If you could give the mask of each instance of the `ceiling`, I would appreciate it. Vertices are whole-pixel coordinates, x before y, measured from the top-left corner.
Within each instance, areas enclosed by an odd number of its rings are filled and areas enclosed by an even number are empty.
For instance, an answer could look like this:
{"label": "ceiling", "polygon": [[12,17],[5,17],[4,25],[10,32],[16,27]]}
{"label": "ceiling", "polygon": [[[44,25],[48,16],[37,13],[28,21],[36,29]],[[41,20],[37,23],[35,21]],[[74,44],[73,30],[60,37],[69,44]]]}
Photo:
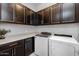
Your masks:
{"label": "ceiling", "polygon": [[21,3],[24,5],[36,12],[41,10],[52,5],[57,4],[55,3]]}

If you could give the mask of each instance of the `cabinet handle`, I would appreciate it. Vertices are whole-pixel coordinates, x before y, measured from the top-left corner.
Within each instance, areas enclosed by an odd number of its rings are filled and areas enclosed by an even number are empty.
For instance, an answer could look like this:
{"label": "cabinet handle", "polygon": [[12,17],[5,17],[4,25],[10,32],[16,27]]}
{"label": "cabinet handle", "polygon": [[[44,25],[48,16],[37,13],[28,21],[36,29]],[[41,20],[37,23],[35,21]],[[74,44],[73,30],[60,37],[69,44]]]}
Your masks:
{"label": "cabinet handle", "polygon": [[9,53],[0,53],[0,55],[9,55]]}
{"label": "cabinet handle", "polygon": [[15,43],[8,46],[10,46],[11,47],[17,45],[19,43]]}
{"label": "cabinet handle", "polygon": [[14,56],[14,51],[12,49],[12,56]]}
{"label": "cabinet handle", "polygon": [[16,48],[14,48],[14,56],[16,56]]}
{"label": "cabinet handle", "polygon": [[31,39],[26,39],[26,41],[29,41],[33,39]]}

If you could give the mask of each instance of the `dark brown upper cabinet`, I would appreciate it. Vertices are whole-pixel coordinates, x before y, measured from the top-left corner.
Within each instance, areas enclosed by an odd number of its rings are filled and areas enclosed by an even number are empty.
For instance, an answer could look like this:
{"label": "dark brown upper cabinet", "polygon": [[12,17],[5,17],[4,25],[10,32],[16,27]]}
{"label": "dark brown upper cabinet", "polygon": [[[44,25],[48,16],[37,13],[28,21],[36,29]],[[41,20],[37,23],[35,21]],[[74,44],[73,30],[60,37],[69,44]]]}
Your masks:
{"label": "dark brown upper cabinet", "polygon": [[30,25],[33,25],[33,21],[35,16],[33,11],[31,9],[30,12]]}
{"label": "dark brown upper cabinet", "polygon": [[32,14],[34,13],[31,9],[27,8],[25,8],[25,24],[30,25],[32,25],[32,19],[34,15]]}
{"label": "dark brown upper cabinet", "polygon": [[44,19],[43,23],[47,25],[48,24],[50,24],[51,20],[51,9],[49,8],[47,8],[43,10],[43,21]]}
{"label": "dark brown upper cabinet", "polygon": [[1,3],[0,5],[0,21],[1,19]]}
{"label": "dark brown upper cabinet", "polygon": [[50,7],[51,9],[51,24],[55,24],[60,23],[60,16],[61,18],[60,13],[60,4],[56,4]]}
{"label": "dark brown upper cabinet", "polygon": [[37,12],[36,15],[37,18],[36,18],[38,21],[38,25],[44,24],[43,23],[43,19],[42,12]]}
{"label": "dark brown upper cabinet", "polygon": [[37,11],[38,17],[39,22],[40,20],[40,24],[44,24],[44,20],[43,11],[39,11],[38,13]]}
{"label": "dark brown upper cabinet", "polygon": [[24,13],[25,7],[21,4],[15,4],[15,22],[18,23],[24,23],[24,15],[25,11]]}
{"label": "dark brown upper cabinet", "polygon": [[10,19],[13,23],[13,14],[14,4],[10,3],[8,4],[9,12],[8,10],[9,16],[8,14],[9,18],[7,19]]}
{"label": "dark brown upper cabinet", "polygon": [[49,7],[37,12],[35,12],[32,10],[28,8],[20,3],[0,3],[0,21],[12,22],[17,23],[29,25],[41,25],[56,24],[71,23],[79,22],[79,3],[58,3],[54,5],[50,6]]}
{"label": "dark brown upper cabinet", "polygon": [[41,22],[41,24],[47,25],[48,24],[55,24],[60,23],[60,4],[56,4],[54,5],[49,7],[38,12],[37,12],[40,17],[39,18]]}
{"label": "dark brown upper cabinet", "polygon": [[36,13],[32,11],[31,18],[31,23],[32,25],[36,25],[38,23],[36,17],[37,19]]}
{"label": "dark brown upper cabinet", "polygon": [[32,10],[31,20],[31,24],[36,26],[41,24],[40,15],[37,14],[39,13],[37,13],[33,11]]}
{"label": "dark brown upper cabinet", "polygon": [[30,23],[31,16],[31,12],[30,9],[26,8],[25,9],[25,24],[29,25]]}
{"label": "dark brown upper cabinet", "polygon": [[1,5],[0,9],[1,13],[0,12],[1,16],[1,21],[4,21],[13,22],[13,4],[11,3],[1,3],[0,5]]}
{"label": "dark brown upper cabinet", "polygon": [[79,3],[58,3],[56,4],[51,6],[38,12],[36,12],[40,15],[40,19],[39,17],[41,24],[45,24],[43,25],[48,24],[59,24],[68,23],[72,23],[79,22]]}
{"label": "dark brown upper cabinet", "polygon": [[76,12],[75,16],[76,18],[76,22],[79,22],[79,3],[75,3],[75,14]]}
{"label": "dark brown upper cabinet", "polygon": [[75,22],[75,4],[73,3],[64,3],[62,4],[61,5],[61,22],[64,23]]}

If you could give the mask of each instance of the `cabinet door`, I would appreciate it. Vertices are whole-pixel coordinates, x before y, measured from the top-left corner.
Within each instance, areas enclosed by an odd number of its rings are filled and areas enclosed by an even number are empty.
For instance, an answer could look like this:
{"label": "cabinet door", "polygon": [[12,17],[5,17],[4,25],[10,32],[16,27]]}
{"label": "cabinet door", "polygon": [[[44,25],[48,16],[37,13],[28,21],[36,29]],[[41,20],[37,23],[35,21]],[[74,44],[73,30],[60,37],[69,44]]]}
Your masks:
{"label": "cabinet door", "polygon": [[20,4],[16,4],[15,7],[15,22],[18,23],[24,23],[24,10],[25,10],[24,6]]}
{"label": "cabinet door", "polygon": [[44,19],[43,17],[44,21],[44,24],[50,24],[51,20],[51,12],[49,11],[51,11],[50,7],[43,10],[43,15]]}
{"label": "cabinet door", "polygon": [[1,3],[1,21],[4,21],[13,22],[13,4],[11,3]]}
{"label": "cabinet door", "polygon": [[0,56],[24,56],[25,55],[24,52],[24,40],[20,40],[20,41],[11,42],[11,43],[4,44],[0,46]]}
{"label": "cabinet door", "polygon": [[39,11],[38,13],[37,11],[39,23],[40,25],[44,24],[44,20],[43,17],[44,19],[43,15],[43,11]]}
{"label": "cabinet door", "polygon": [[62,23],[74,22],[75,20],[75,4],[73,3],[65,3],[61,5],[61,17],[62,19],[61,18]]}
{"label": "cabinet door", "polygon": [[20,41],[15,42],[11,45],[15,45],[13,47],[13,49],[14,53],[13,51],[14,56],[24,56],[25,55],[24,52],[24,40],[20,40]]}
{"label": "cabinet door", "polygon": [[59,41],[50,40],[49,43],[49,55],[52,56],[74,56],[75,55],[75,51],[73,46],[69,45],[67,44],[69,43],[57,42]]}
{"label": "cabinet door", "polygon": [[24,56],[24,40],[19,40],[21,41],[17,41],[9,43],[8,42],[8,47],[9,49],[12,48],[12,55],[15,56]]}
{"label": "cabinet door", "polygon": [[0,56],[12,56],[13,54],[13,50],[9,48],[10,49],[5,49],[1,51],[0,52]]}
{"label": "cabinet door", "polygon": [[25,55],[28,55],[32,53],[33,51],[34,53],[34,38],[27,38],[29,39],[25,39]]}
{"label": "cabinet door", "polygon": [[32,15],[33,11],[27,8],[25,8],[25,24],[29,24],[28,25],[32,24]]}
{"label": "cabinet door", "polygon": [[75,6],[76,10],[75,8],[76,12],[75,10],[76,14],[75,16],[76,18],[76,22],[79,22],[79,3],[75,3]]}
{"label": "cabinet door", "polygon": [[56,4],[56,5],[51,6],[51,24],[55,24],[60,23],[60,4]]}
{"label": "cabinet door", "polygon": [[31,16],[30,15],[30,9],[26,8],[25,9],[25,24],[29,25],[30,23]]}
{"label": "cabinet door", "polygon": [[21,45],[17,45],[16,47],[14,47],[13,51],[14,49],[14,56],[24,56],[24,47],[21,43]]}
{"label": "cabinet door", "polygon": [[31,25],[35,24],[35,11],[34,13],[31,9],[30,14],[30,23]]}
{"label": "cabinet door", "polygon": [[36,12],[32,12],[32,17],[31,15],[32,19],[31,17],[32,23],[32,25],[37,25],[35,26],[40,25],[40,22],[38,14]]}
{"label": "cabinet door", "polygon": [[1,19],[1,2],[0,4],[0,21]]}

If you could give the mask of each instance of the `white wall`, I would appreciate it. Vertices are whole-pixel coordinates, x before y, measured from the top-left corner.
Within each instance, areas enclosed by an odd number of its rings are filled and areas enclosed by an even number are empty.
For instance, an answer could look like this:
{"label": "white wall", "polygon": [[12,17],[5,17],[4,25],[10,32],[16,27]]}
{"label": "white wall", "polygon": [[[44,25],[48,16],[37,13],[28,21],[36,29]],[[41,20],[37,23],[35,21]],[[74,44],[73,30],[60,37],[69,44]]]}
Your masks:
{"label": "white wall", "polygon": [[11,31],[11,32],[7,34],[9,35],[20,34],[24,33],[33,32],[51,32],[53,34],[65,34],[72,35],[75,39],[79,41],[79,23],[69,24],[64,24],[56,25],[52,25],[38,26],[33,26],[25,25],[15,24],[1,23],[0,26],[0,28],[10,29]]}
{"label": "white wall", "polygon": [[13,35],[26,33],[30,32],[34,32],[35,28],[34,26],[23,25],[17,24],[10,24],[6,23],[2,23],[1,22],[0,27],[2,30],[3,28],[7,30],[9,30],[10,28],[11,32],[6,35]]}
{"label": "white wall", "polygon": [[48,7],[53,5],[57,3],[41,3],[43,4],[39,5],[39,8],[38,6],[36,11],[37,12]]}
{"label": "white wall", "polygon": [[57,3],[21,3],[24,5],[36,12],[48,7]]}
{"label": "white wall", "polygon": [[71,35],[77,40],[79,40],[79,23],[76,23],[72,24],[66,24],[54,25],[41,26],[38,26],[37,29],[38,32],[51,32],[53,34],[64,34]]}

